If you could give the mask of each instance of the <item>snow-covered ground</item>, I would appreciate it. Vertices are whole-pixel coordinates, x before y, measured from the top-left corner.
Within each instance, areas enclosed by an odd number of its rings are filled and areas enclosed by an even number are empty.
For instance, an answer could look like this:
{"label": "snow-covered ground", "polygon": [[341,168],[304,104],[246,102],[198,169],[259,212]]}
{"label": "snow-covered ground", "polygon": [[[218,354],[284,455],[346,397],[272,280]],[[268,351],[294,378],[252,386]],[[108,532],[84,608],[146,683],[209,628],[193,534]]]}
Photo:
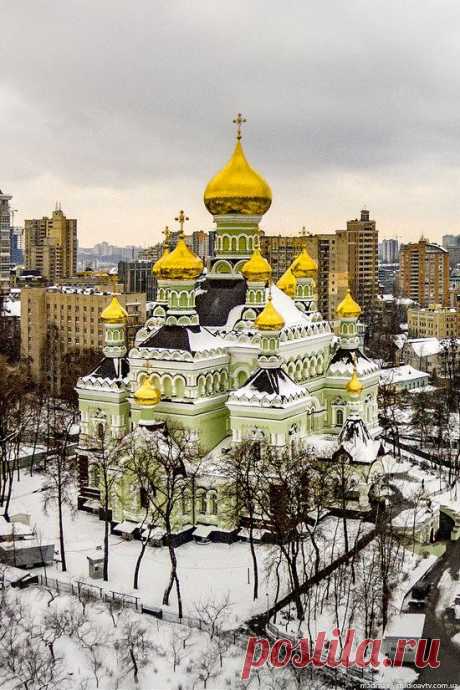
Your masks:
{"label": "snow-covered ground", "polygon": [[[196,606],[210,599],[221,601],[228,597],[232,609],[226,627],[235,628],[254,614],[263,612],[274,602],[276,587],[275,573],[273,568],[270,576],[266,575],[268,562],[273,560],[274,547],[260,544],[256,546],[260,577],[259,598],[253,602],[253,570],[249,544],[245,542],[230,544],[200,544],[189,542],[176,549],[184,613],[191,616],[196,616]],[[87,556],[103,545],[104,523],[92,514],[81,512],[72,515],[65,509],[64,514],[67,572],[63,573],[59,563],[47,568],[47,575],[62,581],[85,580],[109,590],[140,597],[145,606],[161,606],[163,593],[169,579],[170,567],[168,548],[147,547],[142,563],[138,590],[133,589],[134,569],[141,546],[139,541],[126,541],[115,535],[110,535],[109,562],[109,582],[89,579]],[[22,473],[21,481],[15,484],[10,513],[31,514],[31,523],[44,540],[60,544],[56,511],[51,510],[48,515],[43,514],[40,488],[43,482],[42,475]],[[344,550],[343,521],[329,516],[317,527],[317,537],[321,550],[321,567],[338,557]],[[349,519],[348,524],[349,547],[372,528],[371,524]],[[313,565],[313,551],[307,539],[305,559],[309,565]],[[282,575],[280,596],[288,593],[288,579]],[[170,599],[171,610],[177,613],[177,600],[174,589]]]}

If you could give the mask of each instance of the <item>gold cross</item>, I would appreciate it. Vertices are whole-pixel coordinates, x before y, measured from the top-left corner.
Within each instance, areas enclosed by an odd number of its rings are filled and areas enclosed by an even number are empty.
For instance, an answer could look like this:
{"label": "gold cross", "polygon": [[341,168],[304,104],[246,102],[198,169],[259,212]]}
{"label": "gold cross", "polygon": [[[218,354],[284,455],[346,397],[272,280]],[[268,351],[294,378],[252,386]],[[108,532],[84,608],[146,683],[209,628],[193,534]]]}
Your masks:
{"label": "gold cross", "polygon": [[236,118],[234,120],[233,118],[233,123],[237,125],[237,140],[241,140],[242,137],[241,132],[241,125],[247,122],[247,120],[243,117],[241,113],[238,113]]}
{"label": "gold cross", "polygon": [[169,226],[166,225],[162,233],[164,236],[164,240],[163,244],[165,247],[168,243],[170,239],[170,233]]}
{"label": "gold cross", "polygon": [[179,213],[178,217],[175,217],[175,221],[179,222],[180,226],[179,236],[182,238],[184,237],[184,223],[189,220],[189,216],[185,216],[183,209]]}

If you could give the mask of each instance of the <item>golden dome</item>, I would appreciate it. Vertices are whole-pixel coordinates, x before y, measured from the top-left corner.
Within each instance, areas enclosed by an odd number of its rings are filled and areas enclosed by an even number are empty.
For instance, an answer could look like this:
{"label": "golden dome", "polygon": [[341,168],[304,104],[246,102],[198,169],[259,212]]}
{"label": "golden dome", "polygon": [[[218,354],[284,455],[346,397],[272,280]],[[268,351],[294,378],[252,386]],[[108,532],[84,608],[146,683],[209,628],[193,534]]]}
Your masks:
{"label": "golden dome", "polygon": [[293,273],[291,267],[289,267],[280,278],[277,283],[277,287],[283,291],[287,296],[293,297],[295,294],[297,282],[296,278]]}
{"label": "golden dome", "polygon": [[344,318],[348,318],[353,317],[358,318],[362,312],[360,305],[352,298],[349,288],[346,295],[337,308],[336,311],[339,317]]}
{"label": "golden dome", "polygon": [[144,406],[153,406],[158,404],[161,399],[161,395],[159,390],[153,386],[149,378],[145,378],[142,384],[134,394],[134,398],[137,404]]}
{"label": "golden dome", "polygon": [[195,279],[203,272],[203,263],[186,244],[182,234],[179,239],[175,248],[172,252],[163,257],[158,273],[158,277],[162,279],[174,279],[178,280]]}
{"label": "golden dome", "polygon": [[122,306],[116,297],[113,297],[110,303],[102,312],[100,316],[101,320],[109,324],[115,324],[122,323],[126,321],[128,317],[126,310]]}
{"label": "golden dome", "polygon": [[240,140],[238,138],[232,157],[222,170],[211,179],[204,192],[204,203],[209,212],[213,215],[240,214],[245,215],[262,215],[267,212],[270,207],[272,199],[272,193],[268,184],[261,175],[250,166],[246,159]]}
{"label": "golden dome", "polygon": [[266,282],[271,279],[272,269],[268,261],[262,256],[259,248],[255,248],[249,260],[245,262],[241,270],[241,272],[248,281],[253,282]]}
{"label": "golden dome", "polygon": [[355,395],[359,395],[363,389],[363,385],[359,379],[357,373],[356,368],[354,368],[352,376],[350,380],[346,385],[346,389],[350,394]]}
{"label": "golden dome", "polygon": [[170,253],[168,248],[166,247],[163,251],[162,255],[159,258],[155,263],[152,268],[152,273],[156,276],[160,275],[160,270],[164,260],[169,254]]}
{"label": "golden dome", "polygon": [[272,303],[272,298],[270,297],[262,312],[256,317],[255,324],[258,329],[264,331],[276,331],[280,330],[284,327],[285,323],[283,318],[275,308]]}
{"label": "golden dome", "polygon": [[290,268],[296,279],[301,278],[311,277],[311,273],[317,271],[318,267],[317,263],[309,254],[306,247],[304,247],[301,252],[298,256],[292,263]]}

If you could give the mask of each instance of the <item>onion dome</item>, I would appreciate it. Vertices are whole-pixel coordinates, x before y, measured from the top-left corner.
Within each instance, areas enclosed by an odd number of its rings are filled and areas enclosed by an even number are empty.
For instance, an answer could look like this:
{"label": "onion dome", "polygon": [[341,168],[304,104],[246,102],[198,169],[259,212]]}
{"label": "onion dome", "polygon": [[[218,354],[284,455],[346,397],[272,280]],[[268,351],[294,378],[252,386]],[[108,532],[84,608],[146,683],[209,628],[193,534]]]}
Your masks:
{"label": "onion dome", "polygon": [[163,251],[162,255],[159,258],[155,263],[152,268],[152,272],[155,276],[159,276],[161,268],[162,265],[164,261],[169,254],[170,253],[168,248],[166,247]]}
{"label": "onion dome", "polygon": [[350,380],[346,385],[346,389],[350,394],[355,395],[359,395],[363,389],[363,385],[358,377],[356,369],[354,367],[352,376]]}
{"label": "onion dome", "polygon": [[295,294],[297,281],[292,271],[291,267],[289,267],[280,278],[277,283],[277,287],[290,297],[293,297]]}
{"label": "onion dome", "polygon": [[204,203],[209,212],[213,215],[237,214],[246,215],[262,215],[267,212],[270,207],[272,199],[272,193],[268,184],[261,175],[250,166],[246,159],[240,140],[238,139],[232,156],[226,166],[211,179],[204,192]]}
{"label": "onion dome", "polygon": [[145,378],[142,384],[134,394],[134,398],[137,404],[144,406],[153,406],[158,404],[161,399],[161,395],[159,390],[153,386],[149,378]]}
{"label": "onion dome", "polygon": [[249,260],[245,262],[241,270],[241,272],[249,282],[266,282],[271,279],[272,269],[268,261],[262,256],[259,248],[255,248]]}
{"label": "onion dome", "polygon": [[255,324],[258,329],[262,331],[279,331],[284,327],[285,323],[283,318],[275,308],[273,305],[271,296],[269,299],[262,312],[256,317]]}
{"label": "onion dome", "polygon": [[317,271],[318,267],[317,263],[309,254],[305,246],[298,257],[295,259],[291,265],[291,269],[296,279],[300,278],[304,278],[311,277],[311,274]]}
{"label": "onion dome", "polygon": [[339,305],[336,310],[337,314],[340,318],[349,318],[353,317],[358,318],[362,311],[360,305],[352,298],[349,288],[346,295]]}
{"label": "onion dome", "polygon": [[122,306],[116,297],[113,297],[110,303],[102,312],[100,316],[102,321],[108,324],[116,324],[125,322],[128,318],[128,314]]}
{"label": "onion dome", "polygon": [[161,262],[157,276],[162,279],[174,279],[178,280],[195,279],[203,272],[203,263],[200,258],[195,255],[191,249],[187,246],[183,236],[180,236],[175,249],[170,253],[160,258]]}

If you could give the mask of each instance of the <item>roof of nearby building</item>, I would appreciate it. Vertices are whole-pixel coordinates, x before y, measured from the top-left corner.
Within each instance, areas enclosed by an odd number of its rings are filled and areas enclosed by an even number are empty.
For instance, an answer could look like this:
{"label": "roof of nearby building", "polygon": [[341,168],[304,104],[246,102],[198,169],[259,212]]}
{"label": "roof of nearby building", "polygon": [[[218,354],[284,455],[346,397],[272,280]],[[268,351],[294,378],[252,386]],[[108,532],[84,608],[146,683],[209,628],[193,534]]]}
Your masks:
{"label": "roof of nearby building", "polygon": [[395,384],[418,379],[429,379],[430,375],[427,373],[416,369],[409,365],[402,365],[402,366],[383,369],[380,376],[380,382],[386,384]]}
{"label": "roof of nearby building", "polygon": [[391,637],[404,638],[420,638],[423,636],[423,632],[425,621],[425,614],[416,614],[402,613],[392,617],[385,630],[385,638]]}

